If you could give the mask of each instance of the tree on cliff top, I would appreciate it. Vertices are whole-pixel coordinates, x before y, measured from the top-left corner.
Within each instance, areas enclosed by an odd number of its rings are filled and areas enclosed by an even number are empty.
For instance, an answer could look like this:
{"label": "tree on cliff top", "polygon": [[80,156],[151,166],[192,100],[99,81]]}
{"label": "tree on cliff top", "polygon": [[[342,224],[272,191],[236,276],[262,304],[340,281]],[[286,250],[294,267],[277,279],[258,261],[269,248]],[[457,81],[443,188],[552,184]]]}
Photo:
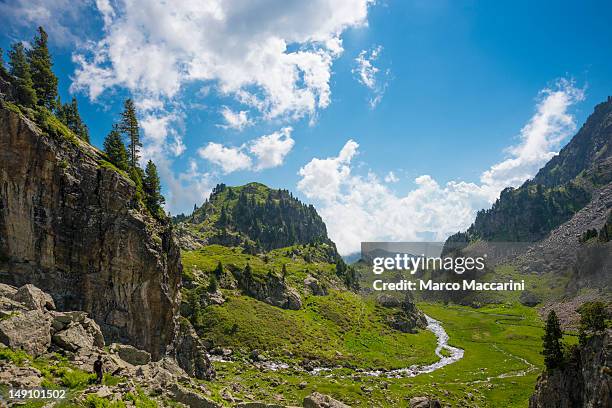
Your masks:
{"label": "tree on cliff top", "polygon": [[578,308],[578,312],[580,315],[579,338],[580,343],[583,344],[587,338],[589,331],[602,331],[606,329],[606,321],[609,317],[605,303],[599,302],[587,302]]}
{"label": "tree on cliff top", "polygon": [[9,53],[9,58],[10,74],[14,77],[13,84],[15,86],[17,103],[29,107],[34,107],[37,103],[37,95],[35,90],[34,90],[30,67],[26,57],[25,49],[22,43],[20,42],[13,44]]}
{"label": "tree on cliff top", "polygon": [[163,214],[162,205],[166,202],[161,192],[161,185],[156,166],[150,159],[145,167],[145,175],[143,181],[143,188],[145,195],[146,204],[148,208],[153,215],[158,216]]}
{"label": "tree on cliff top", "polygon": [[121,138],[120,133],[115,125],[106,137],[104,141],[104,150],[108,156],[111,163],[121,170],[127,171],[129,167],[128,164],[128,159],[127,150]]}
{"label": "tree on cliff top", "polygon": [[543,339],[543,352],[546,368],[550,370],[559,367],[563,362],[563,354],[561,341],[562,333],[557,315],[554,310],[551,310],[547,317],[545,332]]}
{"label": "tree on cliff top", "polygon": [[38,35],[34,37],[32,49],[28,51],[27,56],[31,71],[33,86],[36,92],[38,99],[38,104],[45,107],[51,111],[55,108],[58,94],[58,80],[52,70],[52,62],[48,47],[48,35],[42,27],[38,27]]}
{"label": "tree on cliff top", "polygon": [[75,97],[73,97],[70,103],[62,105],[58,97],[57,115],[60,120],[81,139],[89,143],[89,132],[88,128],[82,120],[79,113],[77,101]]}
{"label": "tree on cliff top", "polygon": [[121,120],[119,124],[119,130],[128,138],[128,158],[130,167],[134,168],[138,167],[139,153],[142,146],[140,139],[139,124],[136,115],[136,111],[133,100],[128,98],[124,103],[124,109],[121,115]]}

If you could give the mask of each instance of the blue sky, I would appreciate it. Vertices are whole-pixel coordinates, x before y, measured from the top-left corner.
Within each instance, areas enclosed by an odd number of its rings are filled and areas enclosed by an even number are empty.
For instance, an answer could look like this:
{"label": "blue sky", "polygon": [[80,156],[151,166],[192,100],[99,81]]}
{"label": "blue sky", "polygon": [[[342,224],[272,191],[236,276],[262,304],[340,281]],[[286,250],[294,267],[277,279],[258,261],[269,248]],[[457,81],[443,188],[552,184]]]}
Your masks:
{"label": "blue sky", "polygon": [[[168,8],[150,0],[112,1],[0,1],[0,45],[6,50],[13,41],[30,39],[38,23],[49,30],[62,99],[77,96],[94,145],[100,146],[128,95],[137,100],[144,129],[145,156],[156,161],[161,170],[170,212],[189,211],[218,182],[234,185],[257,181],[293,191],[298,197],[317,206],[342,253],[354,252],[362,240],[439,239],[470,224],[476,210],[487,207],[505,185],[519,185],[567,142],[597,104],[606,98],[612,88],[612,32],[609,28],[610,2],[506,2],[319,0],[310,2],[256,1],[183,2]],[[233,112],[228,122],[222,112]]]}

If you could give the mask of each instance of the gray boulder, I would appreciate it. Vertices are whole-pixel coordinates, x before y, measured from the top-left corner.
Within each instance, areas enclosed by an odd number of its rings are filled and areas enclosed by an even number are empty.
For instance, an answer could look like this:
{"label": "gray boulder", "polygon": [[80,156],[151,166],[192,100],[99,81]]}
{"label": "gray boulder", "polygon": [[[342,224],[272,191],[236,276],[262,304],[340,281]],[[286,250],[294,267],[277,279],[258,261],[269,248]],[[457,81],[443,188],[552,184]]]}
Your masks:
{"label": "gray boulder", "polygon": [[421,397],[414,397],[410,399],[410,408],[441,408],[441,404],[438,400],[423,396]]}
{"label": "gray boulder", "polygon": [[26,284],[18,289],[16,293],[13,296],[13,300],[22,303],[32,310],[55,310],[55,305],[51,296],[35,286],[31,284]]}
{"label": "gray boulder", "polygon": [[175,357],[178,365],[190,375],[194,376],[199,379],[212,380],[215,376],[215,372],[207,354],[206,349],[193,328],[188,321],[183,320],[180,324],[179,331],[174,343],[175,349]]}
{"label": "gray boulder", "polygon": [[138,349],[135,347],[130,345],[124,344],[113,343],[111,346],[111,352],[115,352],[121,359],[133,365],[137,365],[138,366],[148,364],[151,360],[151,354],[146,351]]}
{"label": "gray boulder", "polygon": [[316,392],[315,392],[304,398],[303,407],[306,408],[349,408],[351,407],[341,402],[336,400],[329,396]]}
{"label": "gray boulder", "polygon": [[304,285],[311,291],[313,295],[318,296],[326,296],[328,293],[327,288],[323,285],[315,278],[310,275],[306,277],[304,281]]}
{"label": "gray boulder", "polygon": [[36,357],[46,352],[51,342],[51,318],[46,315],[40,310],[30,310],[12,315],[0,321],[0,342],[14,349],[22,349],[28,353]]}
{"label": "gray boulder", "polygon": [[402,302],[396,297],[386,294],[381,294],[376,298],[376,302],[380,305],[387,308],[400,307]]}

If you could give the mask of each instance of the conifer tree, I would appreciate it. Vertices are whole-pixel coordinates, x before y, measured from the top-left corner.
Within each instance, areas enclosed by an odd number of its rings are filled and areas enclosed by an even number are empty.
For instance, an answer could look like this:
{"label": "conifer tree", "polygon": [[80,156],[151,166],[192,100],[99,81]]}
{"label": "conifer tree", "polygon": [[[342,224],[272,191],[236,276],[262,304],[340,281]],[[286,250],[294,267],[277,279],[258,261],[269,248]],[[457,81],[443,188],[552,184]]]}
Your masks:
{"label": "conifer tree", "polygon": [[119,169],[126,171],[128,170],[128,162],[127,151],[125,146],[121,138],[120,133],[115,125],[110,132],[106,137],[104,141],[104,150],[108,156],[111,163],[115,165]]}
{"label": "conifer tree", "polygon": [[135,107],[132,99],[128,98],[124,104],[124,110],[121,115],[121,120],[119,126],[120,131],[128,138],[128,158],[130,167],[134,168],[138,167],[139,153],[142,146],[140,139],[139,125],[137,120]]}
{"label": "conifer tree", "polygon": [[150,211],[155,215],[159,214],[165,200],[161,192],[161,184],[155,164],[150,159],[147,163],[145,170],[145,176],[143,180],[143,188],[145,195],[146,204]]}
{"label": "conifer tree", "polygon": [[52,70],[52,62],[48,47],[48,36],[42,27],[38,27],[38,35],[34,37],[32,49],[28,51],[27,55],[31,70],[33,85],[38,98],[38,104],[45,107],[50,110],[54,109],[56,102],[58,93],[57,88],[58,84],[58,80]]}
{"label": "conifer tree", "polygon": [[77,101],[75,97],[73,97],[71,102],[64,105],[61,104],[61,101],[58,97],[57,106],[58,104],[57,115],[60,120],[81,139],[89,142],[89,132],[87,127],[80,117]]}
{"label": "conifer tree", "polygon": [[550,370],[559,367],[563,361],[563,355],[561,342],[562,334],[558,318],[554,310],[551,310],[548,315],[545,329],[545,333],[543,337],[543,353],[546,367]]}
{"label": "conifer tree", "polygon": [[18,103],[28,107],[34,107],[37,103],[37,96],[33,86],[30,68],[29,64],[27,60],[25,50],[23,44],[19,42],[14,44],[9,52],[9,58],[10,74],[15,78],[13,79],[16,92],[16,98]]}

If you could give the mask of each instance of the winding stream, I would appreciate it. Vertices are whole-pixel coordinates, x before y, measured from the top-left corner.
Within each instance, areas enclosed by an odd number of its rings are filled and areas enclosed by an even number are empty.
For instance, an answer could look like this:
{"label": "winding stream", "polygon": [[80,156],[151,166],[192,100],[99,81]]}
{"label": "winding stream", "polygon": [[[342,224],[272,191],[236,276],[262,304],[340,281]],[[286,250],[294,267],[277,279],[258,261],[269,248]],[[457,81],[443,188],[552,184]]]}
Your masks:
{"label": "winding stream", "polygon": [[[463,358],[464,350],[459,348],[453,347],[448,344],[449,337],[440,322],[425,314],[427,325],[426,329],[432,332],[437,337],[437,346],[434,353],[440,358],[437,362],[425,366],[413,365],[409,367],[392,370],[384,370],[360,371],[360,374],[367,376],[392,378],[413,377],[421,374],[430,373],[455,362]],[[274,371],[292,368],[288,364],[279,362],[267,361],[255,363],[255,366]],[[309,371],[312,375],[319,375],[323,374],[327,377],[333,377],[335,376],[331,371],[335,368],[323,367],[316,367]],[[229,363],[234,361],[215,356],[211,356],[211,361],[224,362]]]}

